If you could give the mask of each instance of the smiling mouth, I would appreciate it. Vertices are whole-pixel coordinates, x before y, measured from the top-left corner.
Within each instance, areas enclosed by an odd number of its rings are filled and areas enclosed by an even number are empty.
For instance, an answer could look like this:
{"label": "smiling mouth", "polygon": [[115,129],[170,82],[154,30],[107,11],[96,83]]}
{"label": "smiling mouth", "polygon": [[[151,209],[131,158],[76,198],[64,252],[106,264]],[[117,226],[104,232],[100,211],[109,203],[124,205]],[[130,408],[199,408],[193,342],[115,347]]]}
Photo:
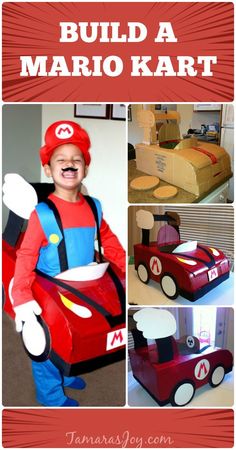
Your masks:
{"label": "smiling mouth", "polygon": [[71,179],[75,178],[77,175],[78,169],[73,167],[68,167],[63,169],[62,170],[62,175],[64,178]]}

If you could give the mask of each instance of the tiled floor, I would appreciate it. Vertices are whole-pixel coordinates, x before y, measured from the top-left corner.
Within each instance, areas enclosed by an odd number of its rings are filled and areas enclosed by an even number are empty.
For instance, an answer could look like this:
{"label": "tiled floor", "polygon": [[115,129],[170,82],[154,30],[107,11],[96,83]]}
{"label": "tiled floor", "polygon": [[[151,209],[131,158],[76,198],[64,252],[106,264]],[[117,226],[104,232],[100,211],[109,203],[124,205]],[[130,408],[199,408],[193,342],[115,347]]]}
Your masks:
{"label": "tiled floor", "polygon": [[234,300],[234,280],[233,273],[230,274],[230,278],[205,295],[194,303],[180,296],[174,301],[167,298],[162,292],[160,285],[151,280],[147,286],[139,280],[133,265],[128,265],[128,300],[130,304],[133,303],[139,305],[163,305],[173,306],[184,305],[188,306],[199,305],[219,305],[223,306],[228,305],[232,305]]}
{"label": "tiled floor", "polygon": [[[226,374],[224,380],[221,385],[216,388],[211,388],[208,384],[199,389],[196,390],[194,397],[190,403],[185,407],[232,407],[234,402],[233,395],[233,372],[229,372],[231,373]],[[150,407],[160,407],[154,400],[138,382],[134,379],[131,370],[128,374],[128,402],[129,406]],[[169,403],[166,407],[172,407]]]}

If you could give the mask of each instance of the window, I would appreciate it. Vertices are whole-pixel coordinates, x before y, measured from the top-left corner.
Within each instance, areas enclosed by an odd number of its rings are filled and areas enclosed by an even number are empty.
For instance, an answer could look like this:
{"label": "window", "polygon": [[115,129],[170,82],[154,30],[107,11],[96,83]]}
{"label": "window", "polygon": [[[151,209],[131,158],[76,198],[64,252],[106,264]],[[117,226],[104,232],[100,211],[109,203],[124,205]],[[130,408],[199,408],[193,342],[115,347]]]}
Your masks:
{"label": "window", "polygon": [[193,309],[193,335],[199,339],[201,345],[205,344],[206,345],[208,344],[215,347],[215,341],[216,319],[216,308],[198,307]]}

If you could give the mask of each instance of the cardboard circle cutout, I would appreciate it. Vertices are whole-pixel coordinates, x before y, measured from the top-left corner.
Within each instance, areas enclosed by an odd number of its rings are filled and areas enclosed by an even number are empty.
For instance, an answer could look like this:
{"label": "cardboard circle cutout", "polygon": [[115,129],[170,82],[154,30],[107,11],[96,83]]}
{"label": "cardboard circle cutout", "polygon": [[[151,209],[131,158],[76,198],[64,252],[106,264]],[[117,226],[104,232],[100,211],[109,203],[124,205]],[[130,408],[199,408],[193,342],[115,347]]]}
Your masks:
{"label": "cardboard circle cutout", "polygon": [[165,186],[158,188],[153,192],[153,196],[158,199],[161,200],[166,200],[172,198],[176,196],[178,192],[178,189],[174,186]]}
{"label": "cardboard circle cutout", "polygon": [[152,176],[140,176],[142,177],[138,177],[132,180],[130,184],[130,187],[135,190],[140,190],[140,191],[144,190],[148,190],[158,186],[158,185],[160,181],[158,177]]}

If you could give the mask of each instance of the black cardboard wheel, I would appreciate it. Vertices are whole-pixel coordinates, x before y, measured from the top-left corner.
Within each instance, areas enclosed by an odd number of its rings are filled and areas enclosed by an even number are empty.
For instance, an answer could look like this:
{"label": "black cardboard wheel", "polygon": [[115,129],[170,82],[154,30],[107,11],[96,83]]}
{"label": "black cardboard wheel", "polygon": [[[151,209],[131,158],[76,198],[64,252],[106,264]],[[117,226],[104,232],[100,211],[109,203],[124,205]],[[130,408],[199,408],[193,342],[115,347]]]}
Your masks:
{"label": "black cardboard wheel", "polygon": [[142,263],[140,263],[137,268],[137,273],[140,280],[141,281],[145,284],[148,284],[149,280],[149,274],[146,265]]}
{"label": "black cardboard wheel", "polygon": [[191,402],[191,401],[194,396],[195,392],[195,387],[192,381],[188,380],[183,380],[182,382],[175,386],[170,399],[170,404],[171,402],[172,406],[178,407],[182,407],[186,405]]}
{"label": "black cardboard wheel", "polygon": [[225,369],[223,365],[217,365],[213,370],[211,374],[209,382],[210,386],[214,388],[218,386],[223,382],[225,375]]}
{"label": "black cardboard wheel", "polygon": [[172,275],[168,273],[164,273],[161,278],[160,282],[161,288],[163,292],[169,299],[173,300],[177,298],[179,294],[179,289],[178,285],[176,281]]}

